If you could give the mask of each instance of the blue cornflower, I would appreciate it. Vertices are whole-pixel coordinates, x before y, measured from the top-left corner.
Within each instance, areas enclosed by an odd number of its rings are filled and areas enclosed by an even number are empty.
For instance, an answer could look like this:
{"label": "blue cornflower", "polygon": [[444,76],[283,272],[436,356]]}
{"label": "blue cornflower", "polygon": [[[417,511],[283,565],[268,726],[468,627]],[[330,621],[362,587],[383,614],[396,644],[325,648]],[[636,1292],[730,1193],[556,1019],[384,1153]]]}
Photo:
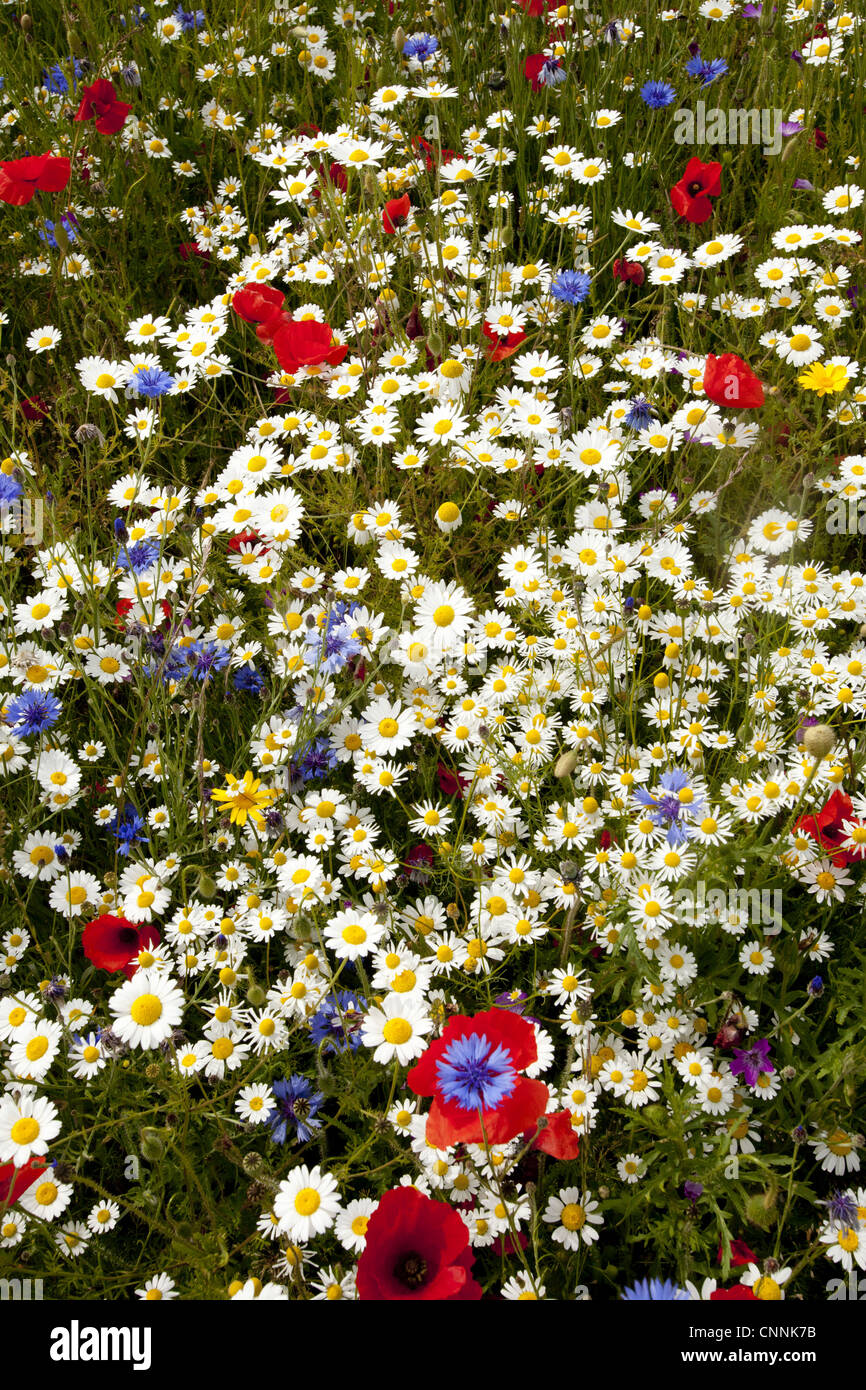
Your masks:
{"label": "blue cornflower", "polygon": [[193,676],[203,683],[208,681],[213,674],[224,669],[229,664],[230,654],[228,649],[216,643],[203,642],[196,640],[184,649],[185,660]]}
{"label": "blue cornflower", "polygon": [[620,1301],[675,1301],[690,1300],[690,1295],[670,1280],[661,1281],[655,1278],[639,1280],[634,1286],[623,1289]]}
{"label": "blue cornflower", "polygon": [[134,373],[129,382],[130,388],[139,394],[149,398],[157,398],[169,392],[175,384],[175,378],[159,367],[149,367]]}
{"label": "blue cornflower", "polygon": [[669,83],[654,81],[649,81],[641,88],[640,94],[646,106],[652,109],[661,109],[671,104],[676,99],[676,91]]}
{"label": "blue cornflower", "polygon": [[860,1226],[858,1205],[852,1193],[848,1191],[836,1190],[829,1199],[819,1201],[817,1205],[823,1205],[827,1208],[830,1223],[842,1229],[858,1231]]}
{"label": "blue cornflower", "polygon": [[[652,793],[640,787],[633,793],[639,802],[650,809],[650,816],[655,825],[667,828],[667,843],[674,848],[683,844],[692,836],[693,828],[686,823],[688,818],[702,816],[704,808],[703,798],[695,794],[687,778],[681,771],[662,774],[658,787]],[[689,796],[683,796],[682,792],[688,792]]]}
{"label": "blue cornflower", "polygon": [[550,286],[550,292],[554,298],[570,306],[574,306],[583,302],[588,296],[591,283],[591,275],[584,271],[561,271],[554,278]]}
{"label": "blue cornflower", "polygon": [[233,685],[236,690],[247,693],[258,694],[264,687],[264,679],[254,666],[244,665],[234,672]]}
{"label": "blue cornflower", "polygon": [[123,857],[128,856],[131,845],[148,841],[148,837],[145,821],[133,805],[127,804],[120,815],[116,815],[109,827],[118,841],[118,851]]}
{"label": "blue cornflower", "polygon": [[194,31],[204,25],[206,17],[203,10],[185,11],[181,5],[173,13],[173,17],[180,23],[183,31],[188,32]]}
{"label": "blue cornflower", "polygon": [[708,86],[715,80],[728,72],[728,65],[725,59],[707,60],[702,59],[698,50],[697,55],[691,58],[685,65],[686,70],[690,75],[702,78],[702,86]]}
{"label": "blue cornflower", "polygon": [[344,1052],[348,1049],[357,1050],[361,1043],[361,1030],[363,1022],[363,1012],[359,999],[349,991],[340,990],[325,997],[310,1022],[310,1031],[313,1044],[325,1054],[332,1052]]}
{"label": "blue cornflower", "polygon": [[824,983],[823,979],[819,974],[809,981],[807,988],[807,993],[812,998],[820,997],[824,991]]}
{"label": "blue cornflower", "polygon": [[58,861],[61,865],[69,862],[71,856],[66,845],[61,842],[54,845],[54,852]]}
{"label": "blue cornflower", "polygon": [[493,1046],[484,1035],[468,1034],[452,1042],[436,1065],[438,1085],[444,1097],[455,1102],[464,1110],[494,1109],[513,1092],[517,1081],[517,1073],[509,1049],[499,1044]]}
{"label": "blue cornflower", "polygon": [[623,421],[624,426],[637,431],[646,430],[657,416],[655,409],[643,398],[639,397],[629,400],[629,410]]}
{"label": "blue cornflower", "polygon": [[[38,230],[39,239],[53,248],[57,248],[57,242],[55,234],[56,223],[49,219],[45,219],[45,230]],[[77,241],[77,235],[75,229],[76,220],[73,214],[66,214],[61,219],[61,225],[66,232],[70,243]]]}
{"label": "blue cornflower", "polygon": [[558,58],[553,57],[546,59],[539,72],[536,80],[543,86],[552,86],[562,84],[567,78],[567,72]]}
{"label": "blue cornflower", "polygon": [[276,1108],[270,1111],[268,1117],[273,1143],[284,1144],[288,1138],[290,1129],[294,1129],[297,1139],[303,1143],[311,1138],[314,1131],[321,1127],[322,1121],[314,1118],[324,1099],[323,1093],[314,1090],[310,1080],[298,1075],[292,1075],[289,1079],[272,1082],[272,1089],[276,1098]]}
{"label": "blue cornflower", "polygon": [[323,777],[337,765],[337,758],[329,740],[324,737],[317,737],[307,746],[301,758],[290,763],[288,777],[289,785],[295,782],[305,782]]}
{"label": "blue cornflower", "polygon": [[408,58],[414,58],[423,64],[439,49],[439,42],[436,37],[423,32],[419,32],[410,36],[404,43],[402,53]]}
{"label": "blue cornflower", "polygon": [[0,507],[18,499],[24,491],[22,484],[17,476],[0,472]]}
{"label": "blue cornflower", "polygon": [[25,737],[40,733],[56,724],[62,712],[61,702],[49,692],[29,691],[12,699],[7,706],[7,720],[19,736]]}
{"label": "blue cornflower", "polygon": [[[69,91],[70,83],[66,74],[60,64],[55,64],[47,69],[43,69],[43,85],[51,94],[64,94]],[[77,80],[84,70],[84,61],[70,56],[67,60],[71,67],[73,90],[76,86]]]}
{"label": "blue cornflower", "polygon": [[328,674],[333,674],[344,667],[352,657],[359,655],[361,651],[361,644],[354,635],[352,617],[360,606],[339,601],[329,613],[324,633],[318,627],[306,632],[305,639],[307,645],[317,649],[317,655],[321,660],[321,669]]}
{"label": "blue cornflower", "polygon": [[119,552],[115,561],[116,567],[122,569],[131,569],[135,574],[139,574],[151,567],[159,557],[161,547],[159,542],[153,539],[146,539],[138,542],[128,549],[124,549]]}

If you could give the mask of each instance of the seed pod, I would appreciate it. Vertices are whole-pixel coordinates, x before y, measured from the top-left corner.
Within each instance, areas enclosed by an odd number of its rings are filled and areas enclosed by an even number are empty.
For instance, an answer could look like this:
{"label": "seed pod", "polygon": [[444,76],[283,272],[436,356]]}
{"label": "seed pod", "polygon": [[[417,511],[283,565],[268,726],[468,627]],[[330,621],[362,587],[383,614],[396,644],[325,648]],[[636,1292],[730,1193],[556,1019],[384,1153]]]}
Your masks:
{"label": "seed pod", "polygon": [[558,759],[554,767],[554,776],[559,779],[571,776],[577,766],[578,760],[578,754],[576,750],[571,749],[562,753]]}

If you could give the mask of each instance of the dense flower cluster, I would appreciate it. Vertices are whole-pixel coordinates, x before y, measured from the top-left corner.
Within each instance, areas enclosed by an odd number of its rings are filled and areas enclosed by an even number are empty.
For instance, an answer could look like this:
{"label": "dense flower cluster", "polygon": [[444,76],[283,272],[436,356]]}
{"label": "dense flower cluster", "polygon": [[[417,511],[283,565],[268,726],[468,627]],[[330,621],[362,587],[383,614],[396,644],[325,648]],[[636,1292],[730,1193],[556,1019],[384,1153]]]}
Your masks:
{"label": "dense flower cluster", "polygon": [[[670,140],[671,107],[687,85],[723,91],[734,49],[759,50],[751,7],[710,0],[688,16],[698,42],[657,71],[640,25],[664,32],[680,12],[604,21],[581,7],[524,4],[540,51],[522,52],[508,6],[489,18],[483,83],[467,94],[463,38],[443,25],[406,34],[394,15],[340,7],[328,16],[280,1],[249,30],[159,3],[113,24],[104,59],[34,59],[34,81],[2,87],[0,188],[13,289],[0,318],[34,368],[15,380],[0,467],[0,734],[3,999],[0,1005],[0,1251],[31,1251],[31,1267],[78,1258],[101,1297],[88,1246],[105,1238],[99,1268],[111,1288],[149,1299],[225,1295],[237,1298],[448,1300],[610,1297],[609,1245],[624,1301],[812,1297],[815,1258],[866,1270],[866,1192],[842,1186],[861,1166],[849,1080],[865,1063],[847,991],[861,978],[865,838],[866,582],[853,547],[833,550],[826,518],[866,496],[859,327],[859,156],[838,129],[828,155],[806,109],[785,110],[789,138],[773,202],[742,203],[752,148],[727,161],[690,156]],[[793,93],[802,68],[851,89],[861,20],[839,6],[820,23],[793,2],[784,7],[777,58]],[[125,266],[113,225],[132,236],[137,179],[172,205]],[[24,499],[45,502],[39,534],[23,532]],[[137,63],[116,56],[119,31],[137,34]],[[650,1265],[628,1266],[635,1244],[658,1252]],[[166,1225],[172,1191],[188,1216]]]}

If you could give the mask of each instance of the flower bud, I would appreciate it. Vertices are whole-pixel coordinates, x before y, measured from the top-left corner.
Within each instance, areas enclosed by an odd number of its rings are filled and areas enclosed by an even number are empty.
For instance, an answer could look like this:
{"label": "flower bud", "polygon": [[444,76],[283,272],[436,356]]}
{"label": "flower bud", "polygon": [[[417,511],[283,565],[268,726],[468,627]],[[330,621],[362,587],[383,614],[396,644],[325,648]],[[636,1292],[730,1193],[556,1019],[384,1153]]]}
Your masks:
{"label": "flower bud", "polygon": [[831,726],[824,724],[817,724],[807,728],[803,735],[803,746],[809,754],[820,759],[825,758],[836,744],[836,734]]}
{"label": "flower bud", "polygon": [[576,750],[570,749],[562,753],[557,760],[554,769],[554,777],[561,779],[572,775],[578,763],[578,754]]}
{"label": "flower bud", "polygon": [[211,900],[216,896],[217,888],[216,884],[210,876],[202,872],[199,878],[198,887],[198,894],[207,900]]}
{"label": "flower bud", "polygon": [[157,1162],[164,1156],[165,1146],[160,1134],[156,1129],[145,1127],[140,1132],[140,1151],[145,1160],[151,1163]]}

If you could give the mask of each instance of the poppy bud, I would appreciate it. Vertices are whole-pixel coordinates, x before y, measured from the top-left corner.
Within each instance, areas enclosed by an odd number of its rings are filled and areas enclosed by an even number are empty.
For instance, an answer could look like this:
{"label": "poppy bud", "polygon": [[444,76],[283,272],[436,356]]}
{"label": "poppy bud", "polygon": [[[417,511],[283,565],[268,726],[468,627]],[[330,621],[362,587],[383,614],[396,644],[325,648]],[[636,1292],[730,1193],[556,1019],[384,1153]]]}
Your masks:
{"label": "poppy bud", "polygon": [[809,754],[820,759],[825,758],[833,748],[836,742],[835,731],[827,724],[817,724],[805,729],[803,736],[803,746]]}
{"label": "poppy bud", "polygon": [[164,1156],[165,1146],[160,1134],[156,1129],[145,1127],[140,1132],[140,1151],[145,1160],[151,1163],[157,1162]]}
{"label": "poppy bud", "polygon": [[198,890],[199,895],[207,900],[211,900],[215,897],[217,889],[216,884],[212,878],[203,872],[199,877]]}

